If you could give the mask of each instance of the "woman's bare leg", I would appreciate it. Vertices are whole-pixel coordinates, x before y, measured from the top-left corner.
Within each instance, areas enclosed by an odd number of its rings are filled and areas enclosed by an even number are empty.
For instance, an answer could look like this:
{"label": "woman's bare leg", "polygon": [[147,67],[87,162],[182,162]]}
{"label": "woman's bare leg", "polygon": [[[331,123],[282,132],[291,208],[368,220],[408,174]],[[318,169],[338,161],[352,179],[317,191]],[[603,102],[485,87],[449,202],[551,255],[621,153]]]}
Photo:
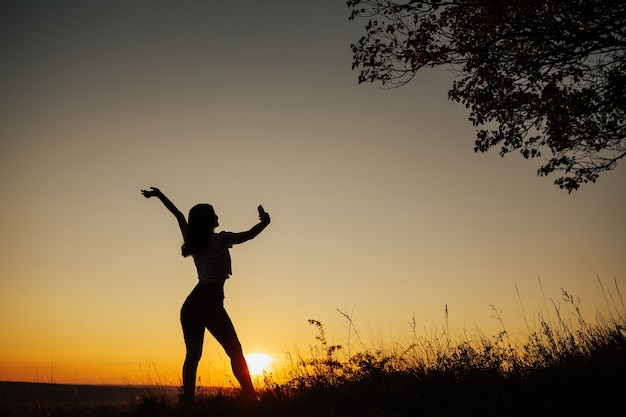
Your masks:
{"label": "woman's bare leg", "polygon": [[228,356],[230,357],[232,370],[234,375],[242,387],[244,394],[251,396],[256,396],[256,392],[251,379],[248,366],[243,353],[242,347],[236,335],[235,335],[223,341],[220,341]]}
{"label": "woman's bare leg", "polygon": [[231,365],[233,373],[242,388],[245,395],[256,399],[256,392],[252,383],[249,371],[238,336],[228,314],[225,309],[222,307],[210,313],[211,321],[207,324],[207,328],[224,349],[231,361]]}
{"label": "woman's bare leg", "polygon": [[191,339],[189,340],[185,340],[186,348],[186,355],[182,370],[183,390],[183,395],[182,400],[184,404],[189,405],[193,404],[195,400],[195,388],[197,369],[202,353],[203,341],[202,339]]}

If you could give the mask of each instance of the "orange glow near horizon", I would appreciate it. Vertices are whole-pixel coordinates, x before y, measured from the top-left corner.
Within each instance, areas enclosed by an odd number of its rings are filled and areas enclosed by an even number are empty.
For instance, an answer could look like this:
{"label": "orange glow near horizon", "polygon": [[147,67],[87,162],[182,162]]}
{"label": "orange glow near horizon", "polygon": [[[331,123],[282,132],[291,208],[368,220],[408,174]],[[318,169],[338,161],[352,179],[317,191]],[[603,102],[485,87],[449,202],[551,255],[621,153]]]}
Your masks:
{"label": "orange glow near horizon", "polygon": [[[177,348],[173,351],[150,349],[143,352],[130,349],[107,350],[81,349],[59,351],[50,356],[30,350],[10,352],[3,346],[4,353],[0,360],[1,381],[14,381],[63,384],[180,386],[180,373],[184,352],[181,341],[173,340]],[[526,320],[514,321],[501,317],[504,321],[492,320],[492,326],[473,329],[455,327],[455,320],[442,320],[440,325],[422,329],[414,327],[417,323],[406,321],[403,332],[400,327],[395,327],[393,332],[369,333],[369,339],[362,333],[363,323],[345,321],[338,333],[324,325],[328,346],[340,344],[341,348],[335,352],[338,360],[347,360],[349,355],[365,350],[382,352],[389,355],[399,352],[421,355],[424,348],[445,348],[442,339],[452,344],[461,341],[477,342],[482,339],[491,340],[506,325],[508,341],[515,346],[523,346],[528,334],[539,329],[540,321],[556,320],[556,308],[561,319],[570,321],[574,332],[578,317],[573,304],[549,297],[555,309],[551,312],[540,307],[538,311],[525,310]],[[245,355],[255,384],[259,389],[264,387],[264,376],[277,383],[285,382],[294,375],[300,375],[309,371],[302,367],[304,362],[325,357],[324,347],[317,338],[320,334],[316,327],[310,325],[307,337],[311,342],[300,347],[294,345],[288,350],[268,350],[269,341],[264,340],[266,348],[264,353],[251,351]],[[236,388],[229,361],[222,349],[207,333],[205,350],[198,371],[198,384],[202,386]],[[615,297],[618,289],[605,282],[607,294],[604,306],[595,311],[583,306],[580,311],[584,317],[606,320],[621,309]],[[498,306],[493,306],[492,314],[502,314]],[[596,326],[592,319],[587,319],[584,326]],[[454,315],[454,309],[450,308],[449,314]],[[533,308],[528,304],[524,309]]]}

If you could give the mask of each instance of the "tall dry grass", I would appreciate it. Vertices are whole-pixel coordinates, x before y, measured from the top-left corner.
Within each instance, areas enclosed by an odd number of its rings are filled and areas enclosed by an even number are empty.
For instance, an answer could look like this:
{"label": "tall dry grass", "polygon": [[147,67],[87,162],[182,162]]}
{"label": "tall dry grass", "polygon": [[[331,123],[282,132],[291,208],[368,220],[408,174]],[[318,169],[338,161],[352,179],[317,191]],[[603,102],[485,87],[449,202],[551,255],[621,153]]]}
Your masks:
{"label": "tall dry grass", "polygon": [[[501,331],[493,336],[452,337],[447,325],[447,307],[445,328],[428,338],[418,337],[413,319],[414,338],[408,345],[395,344],[392,349],[362,350],[341,359],[344,346],[329,344],[322,323],[309,319],[309,324],[317,328],[317,347],[308,358],[299,357],[293,364],[289,380],[275,384],[270,377],[266,379],[265,400],[287,398],[305,408],[312,407],[311,415],[372,416],[417,416],[421,415],[454,416],[596,415],[622,405],[621,399],[626,391],[626,309],[616,281],[612,290],[607,291],[599,279],[606,306],[589,322],[581,313],[580,300],[563,289],[561,297],[566,306],[551,301],[551,306],[537,316],[539,325],[533,329],[526,317],[527,334],[521,336],[509,334],[498,309],[492,306],[493,316],[501,325]],[[350,315],[340,312],[348,322],[347,331],[358,338]]]}

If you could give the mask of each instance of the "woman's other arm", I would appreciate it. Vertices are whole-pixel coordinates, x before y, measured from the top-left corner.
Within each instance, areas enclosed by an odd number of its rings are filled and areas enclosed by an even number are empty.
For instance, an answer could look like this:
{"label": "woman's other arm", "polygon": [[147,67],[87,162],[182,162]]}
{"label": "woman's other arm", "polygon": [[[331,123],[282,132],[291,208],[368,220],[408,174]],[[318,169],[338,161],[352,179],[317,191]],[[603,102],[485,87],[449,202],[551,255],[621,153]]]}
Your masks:
{"label": "woman's other arm", "polygon": [[246,232],[234,233],[232,237],[232,244],[239,244],[245,242],[254,238],[262,232],[270,223],[270,217],[268,213],[266,213],[261,205],[259,205],[258,208],[260,222],[247,231]]}

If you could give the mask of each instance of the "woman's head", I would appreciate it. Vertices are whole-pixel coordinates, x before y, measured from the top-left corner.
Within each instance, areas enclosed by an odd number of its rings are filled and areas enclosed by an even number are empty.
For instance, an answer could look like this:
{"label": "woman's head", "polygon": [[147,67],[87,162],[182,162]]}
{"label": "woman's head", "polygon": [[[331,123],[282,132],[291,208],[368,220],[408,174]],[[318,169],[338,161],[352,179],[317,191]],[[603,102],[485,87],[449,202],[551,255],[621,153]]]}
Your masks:
{"label": "woman's head", "polygon": [[200,226],[204,228],[205,227],[209,227],[213,229],[218,226],[218,217],[215,212],[213,207],[209,204],[197,204],[189,210],[188,221],[189,226],[192,226],[192,224],[196,227]]}
{"label": "woman's head", "polygon": [[205,248],[209,244],[211,235],[213,234],[215,228],[219,225],[217,216],[212,206],[208,204],[198,204],[191,208],[188,217],[188,224],[187,233],[185,238],[185,242],[182,247],[182,252],[183,256],[190,256],[198,250]]}

